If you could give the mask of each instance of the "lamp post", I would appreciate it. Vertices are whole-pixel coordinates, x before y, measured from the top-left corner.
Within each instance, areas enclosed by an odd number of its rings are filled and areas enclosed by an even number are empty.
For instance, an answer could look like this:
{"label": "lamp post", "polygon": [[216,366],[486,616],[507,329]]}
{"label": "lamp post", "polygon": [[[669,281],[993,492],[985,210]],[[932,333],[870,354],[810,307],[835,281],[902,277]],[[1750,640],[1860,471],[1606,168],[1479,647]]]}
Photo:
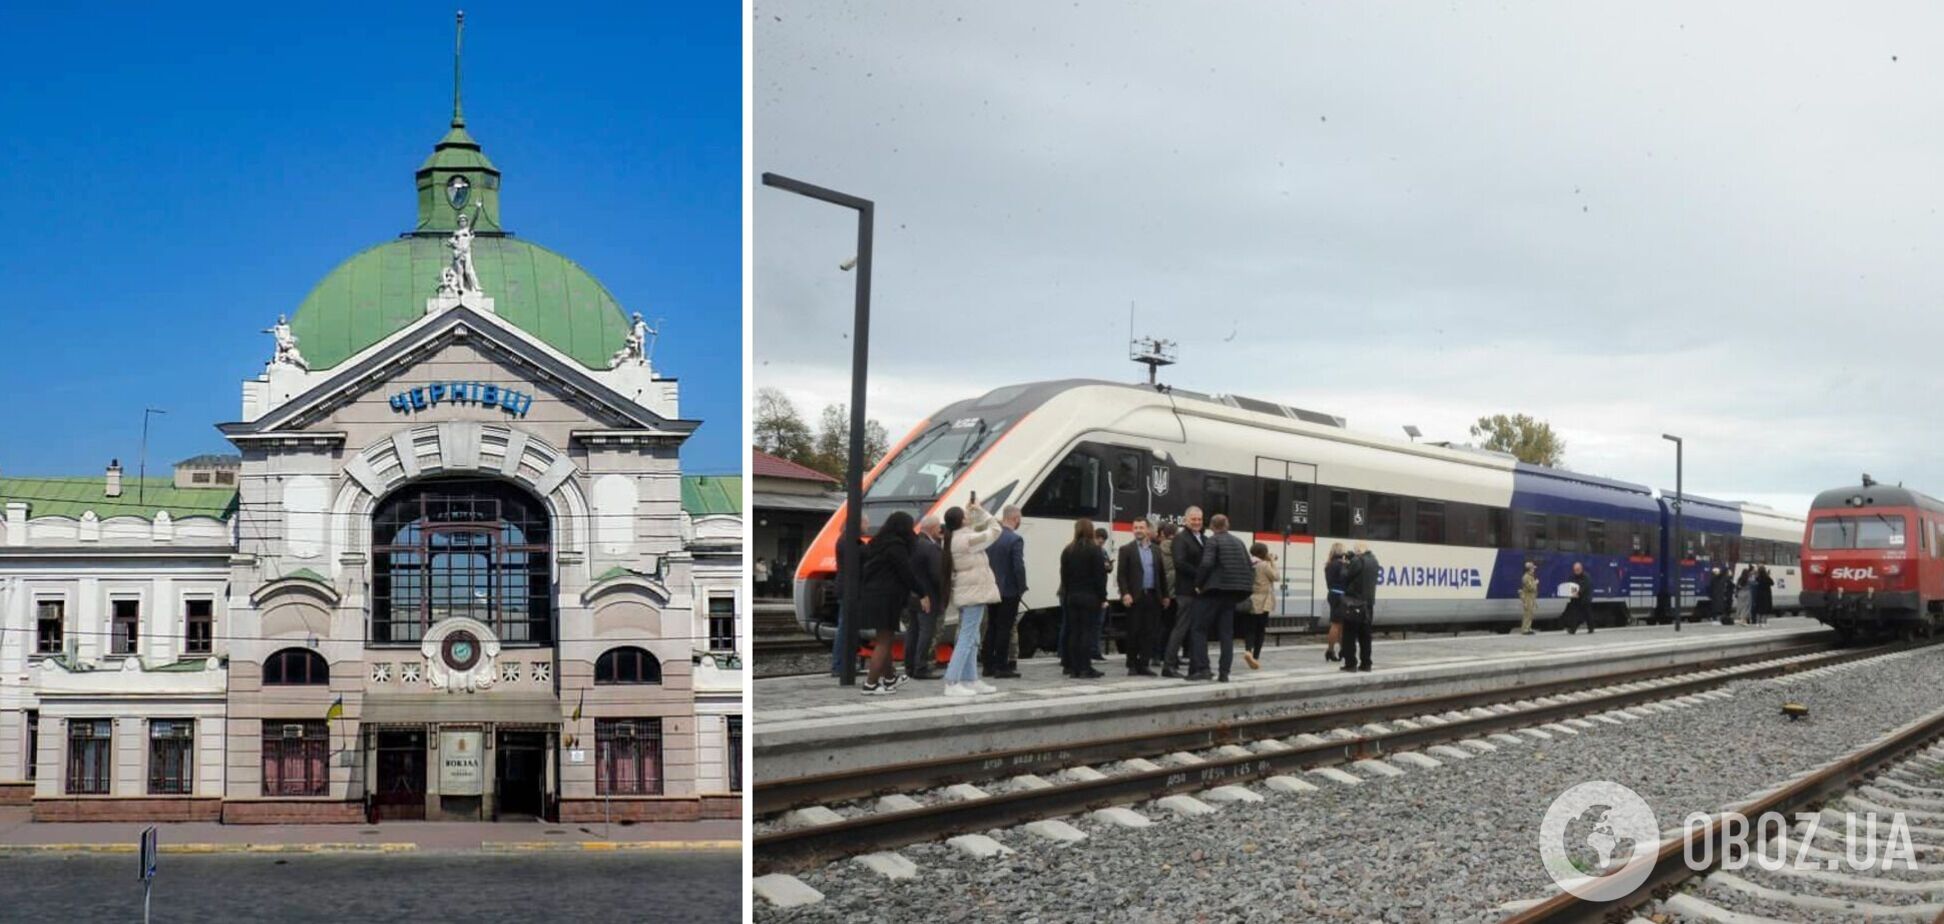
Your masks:
{"label": "lamp post", "polygon": [[1668,552],[1672,566],[1672,594],[1674,602],[1672,617],[1676,631],[1680,631],[1684,610],[1681,599],[1681,569],[1683,565],[1684,538],[1683,521],[1683,453],[1684,447],[1682,438],[1664,433],[1663,438],[1673,442],[1676,447],[1676,493],[1674,501],[1674,521],[1673,548]]}
{"label": "lamp post", "polygon": [[[846,513],[839,539],[839,568],[846,576],[840,605],[844,616],[836,644],[842,646],[841,685],[855,685],[855,657],[861,588],[861,537],[868,345],[874,202],[767,171],[761,175],[762,184],[854,210],[858,216],[857,249],[854,264],[856,273],[849,444],[846,477]],[[889,639],[880,639],[879,644],[889,644]]]}

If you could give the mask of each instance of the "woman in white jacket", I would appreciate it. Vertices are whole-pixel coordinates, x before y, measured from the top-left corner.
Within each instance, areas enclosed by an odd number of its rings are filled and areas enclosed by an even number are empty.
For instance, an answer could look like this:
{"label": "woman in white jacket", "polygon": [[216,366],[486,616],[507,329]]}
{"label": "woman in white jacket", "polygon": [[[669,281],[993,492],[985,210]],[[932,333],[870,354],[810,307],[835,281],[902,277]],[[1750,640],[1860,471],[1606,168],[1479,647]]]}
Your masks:
{"label": "woman in white jacket", "polygon": [[940,596],[948,605],[959,607],[959,626],[956,641],[945,675],[945,694],[949,696],[970,696],[982,693],[996,693],[997,689],[978,678],[977,665],[982,636],[982,622],[987,605],[999,602],[1001,598],[985,551],[1001,534],[1001,524],[977,504],[975,494],[967,508],[949,508],[943,520]]}

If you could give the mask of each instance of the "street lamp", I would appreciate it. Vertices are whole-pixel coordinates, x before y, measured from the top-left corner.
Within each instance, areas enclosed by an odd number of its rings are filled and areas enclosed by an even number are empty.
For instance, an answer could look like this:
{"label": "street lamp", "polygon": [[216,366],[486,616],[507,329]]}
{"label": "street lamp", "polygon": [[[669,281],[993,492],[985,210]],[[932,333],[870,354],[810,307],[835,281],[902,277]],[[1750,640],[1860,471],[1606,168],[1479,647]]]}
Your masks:
{"label": "street lamp", "polygon": [[1676,493],[1674,501],[1674,523],[1673,548],[1667,552],[1673,566],[1672,577],[1674,605],[1673,620],[1676,631],[1680,631],[1684,609],[1681,599],[1681,581],[1682,553],[1685,547],[1682,513],[1684,495],[1682,482],[1683,476],[1683,453],[1684,447],[1682,438],[1664,433],[1663,438],[1673,442],[1676,447]]}
{"label": "street lamp", "polygon": [[[846,576],[841,604],[843,615],[837,642],[842,648],[841,685],[855,685],[855,656],[861,592],[862,507],[870,292],[874,202],[773,173],[766,172],[761,175],[762,184],[854,210],[858,216],[857,255],[840,268],[856,272],[850,433],[846,479],[846,514],[839,540],[839,567]],[[877,640],[879,644],[889,644],[889,638]]]}

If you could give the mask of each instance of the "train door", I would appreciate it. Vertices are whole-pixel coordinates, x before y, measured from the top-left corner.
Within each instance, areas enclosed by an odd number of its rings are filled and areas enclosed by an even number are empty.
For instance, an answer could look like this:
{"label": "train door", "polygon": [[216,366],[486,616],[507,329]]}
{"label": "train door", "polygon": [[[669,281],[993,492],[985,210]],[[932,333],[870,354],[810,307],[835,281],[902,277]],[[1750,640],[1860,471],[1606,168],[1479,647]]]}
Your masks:
{"label": "train door", "polygon": [[1316,570],[1314,537],[1315,465],[1258,457],[1255,467],[1261,494],[1257,528],[1258,540],[1269,544],[1279,560],[1282,577],[1274,597],[1268,626],[1269,632],[1310,629],[1316,616],[1314,586]]}

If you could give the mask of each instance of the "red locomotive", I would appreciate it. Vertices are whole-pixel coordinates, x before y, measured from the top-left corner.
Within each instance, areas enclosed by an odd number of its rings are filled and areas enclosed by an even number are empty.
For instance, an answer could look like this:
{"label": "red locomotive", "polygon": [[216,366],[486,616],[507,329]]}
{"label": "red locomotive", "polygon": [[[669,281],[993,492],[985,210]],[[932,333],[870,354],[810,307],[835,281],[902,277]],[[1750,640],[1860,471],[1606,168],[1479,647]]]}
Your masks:
{"label": "red locomotive", "polygon": [[1944,616],[1944,502],[1900,486],[1881,486],[1865,475],[1861,488],[1830,489],[1816,496],[1808,516],[1802,552],[1803,609],[1838,631],[1846,641],[1854,637],[1930,635]]}

